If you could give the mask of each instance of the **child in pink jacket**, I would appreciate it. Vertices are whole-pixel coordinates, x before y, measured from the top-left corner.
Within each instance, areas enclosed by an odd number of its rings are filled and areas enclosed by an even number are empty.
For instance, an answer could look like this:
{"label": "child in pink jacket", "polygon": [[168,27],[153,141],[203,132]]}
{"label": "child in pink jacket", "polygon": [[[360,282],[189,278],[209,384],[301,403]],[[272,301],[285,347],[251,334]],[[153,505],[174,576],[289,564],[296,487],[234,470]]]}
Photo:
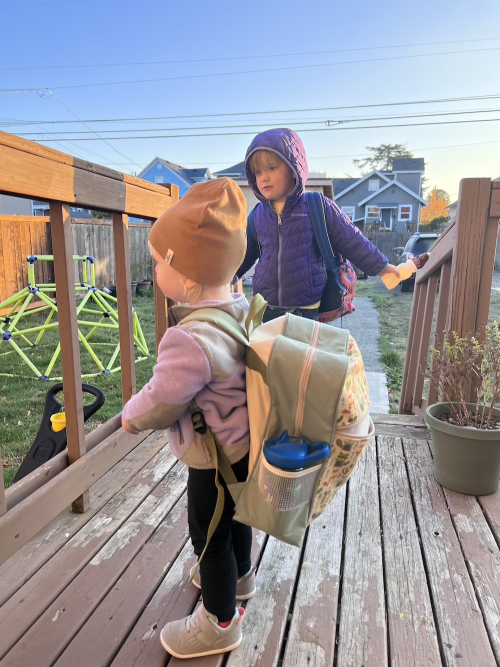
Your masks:
{"label": "child in pink jacket", "polygon": [[[175,305],[169,313],[176,325],[168,329],[160,344],[152,380],[124,407],[122,425],[129,432],[168,428],[171,449],[178,458],[189,466],[188,487],[188,517],[190,536],[198,559],[206,545],[208,528],[214,512],[217,498],[214,463],[201,434],[194,429],[190,407],[194,400],[224,451],[238,480],[245,481],[248,472],[249,432],[245,376],[245,346],[212,323],[196,321],[182,324],[183,318],[201,308],[216,308],[231,314],[243,327],[249,305],[244,295],[231,293],[230,282],[244,258],[246,249],[246,201],[240,188],[231,179],[219,179],[193,186],[180,201],[159,217],[150,234],[150,248],[157,265],[157,284],[167,297],[186,305]],[[221,476],[218,481],[225,487],[224,513],[203,557],[193,583],[202,589],[203,602],[191,616],[168,624],[162,629],[161,640],[165,649],[178,658],[196,657],[229,651],[240,644],[243,609],[236,609],[236,599],[247,599],[255,593],[255,573],[250,561],[252,528],[234,521],[234,503]]]}

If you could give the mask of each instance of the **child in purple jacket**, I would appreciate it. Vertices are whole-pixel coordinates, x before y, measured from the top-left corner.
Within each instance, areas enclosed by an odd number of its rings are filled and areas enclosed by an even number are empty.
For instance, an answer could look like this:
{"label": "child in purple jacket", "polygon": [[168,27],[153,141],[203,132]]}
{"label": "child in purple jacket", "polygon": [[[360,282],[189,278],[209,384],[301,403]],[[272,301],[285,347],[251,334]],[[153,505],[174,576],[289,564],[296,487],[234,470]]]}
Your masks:
{"label": "child in purple jacket", "polygon": [[[244,326],[249,305],[244,295],[231,293],[230,282],[245,255],[246,243],[246,202],[241,189],[229,178],[193,185],[181,201],[161,215],[150,232],[150,248],[156,262],[157,284],[167,297],[184,304],[171,307],[170,315],[176,325],[168,329],[159,346],[157,363],[151,381],[123,407],[122,425],[128,432],[135,433],[145,429],[169,429],[169,441],[173,453],[189,466],[187,490],[189,531],[195,554],[200,557],[206,545],[209,525],[214,513],[217,499],[214,463],[201,435],[194,427],[191,410],[194,401],[223,449],[238,481],[245,481],[248,474],[249,430],[245,374],[245,346],[212,323],[191,320],[183,325],[181,320],[201,308],[216,308],[231,315]],[[255,573],[250,561],[252,534],[251,527],[233,521],[234,503],[221,477],[225,498],[223,515],[209,543],[193,582],[202,589],[203,603],[188,618],[168,623],[161,632],[161,642],[167,651],[180,659],[230,651],[241,643],[241,622],[245,611],[236,608],[236,599],[249,599],[255,592]]]}
{"label": "child in purple jacket", "polygon": [[[248,182],[255,195],[262,202],[254,210],[254,221],[257,240],[249,233],[247,252],[243,263],[237,273],[237,277],[243,276],[259,258],[253,281],[253,294],[260,293],[268,302],[264,322],[289,312],[311,319],[317,319],[322,296],[327,280],[326,268],[316,242],[305,199],[305,186],[308,176],[308,166],[304,147],[299,136],[291,129],[271,129],[256,136],[247,150],[245,161]],[[327,231],[333,251],[343,256],[369,275],[399,274],[397,268],[388,263],[387,259],[360,231],[332,200],[325,198]]]}

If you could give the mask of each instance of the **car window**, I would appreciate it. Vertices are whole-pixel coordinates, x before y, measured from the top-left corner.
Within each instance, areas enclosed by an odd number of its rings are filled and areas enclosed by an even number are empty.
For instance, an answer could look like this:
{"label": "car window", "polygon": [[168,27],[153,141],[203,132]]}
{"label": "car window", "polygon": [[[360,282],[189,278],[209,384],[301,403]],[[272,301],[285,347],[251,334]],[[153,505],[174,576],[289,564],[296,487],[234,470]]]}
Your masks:
{"label": "car window", "polygon": [[423,253],[428,251],[438,238],[417,238],[411,237],[408,241],[404,249],[404,253],[410,252],[415,255],[419,255]]}
{"label": "car window", "polygon": [[417,256],[423,253],[428,252],[437,239],[435,238],[419,238],[415,243],[412,251],[415,256]]}

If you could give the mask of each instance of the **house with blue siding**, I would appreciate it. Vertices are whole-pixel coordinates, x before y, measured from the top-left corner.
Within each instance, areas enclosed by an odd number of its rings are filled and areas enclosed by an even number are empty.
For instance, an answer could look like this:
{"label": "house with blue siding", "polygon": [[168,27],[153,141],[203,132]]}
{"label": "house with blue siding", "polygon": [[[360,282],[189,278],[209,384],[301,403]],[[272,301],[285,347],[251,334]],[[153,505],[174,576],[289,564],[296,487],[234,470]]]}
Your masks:
{"label": "house with blue siding", "polygon": [[423,158],[397,158],[392,161],[392,169],[388,171],[376,170],[360,178],[345,178],[333,179],[334,200],[344,213],[364,232],[369,225],[375,224],[379,227],[394,231],[418,231],[420,219],[420,208],[428,203],[422,196],[422,181],[425,165]]}
{"label": "house with blue siding", "polygon": [[196,183],[207,181],[213,178],[209,168],[199,168],[189,169],[163,159],[156,156],[138,175],[138,177],[153,183],[161,184],[164,183],[172,183],[178,185],[180,197],[184,195],[190,187]]}

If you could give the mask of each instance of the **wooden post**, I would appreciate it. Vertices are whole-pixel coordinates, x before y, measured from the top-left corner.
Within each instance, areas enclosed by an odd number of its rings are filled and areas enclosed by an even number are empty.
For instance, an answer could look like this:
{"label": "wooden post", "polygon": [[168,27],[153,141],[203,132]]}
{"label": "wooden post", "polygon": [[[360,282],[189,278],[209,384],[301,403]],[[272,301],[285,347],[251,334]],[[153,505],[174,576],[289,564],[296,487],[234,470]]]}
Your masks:
{"label": "wooden post", "polygon": [[[461,337],[476,332],[478,313],[478,307],[483,259],[487,237],[489,212],[491,195],[491,180],[487,178],[479,179],[461,179],[457,213],[456,217],[457,237],[451,274],[450,297],[446,329],[448,335],[455,331]],[[487,297],[489,302],[491,287],[491,278]],[[493,264],[484,270],[493,272]]]}
{"label": "wooden post", "polygon": [[420,335],[420,340],[418,341],[418,352],[417,363],[414,382],[412,392],[412,412],[416,412],[416,407],[420,408],[420,413],[425,412],[426,404],[422,399],[427,361],[429,350],[429,346],[438,281],[438,276],[434,275],[429,278],[427,285],[427,292],[425,296],[425,305],[423,313],[423,318],[421,322]]}
{"label": "wooden post", "polygon": [[[155,312],[155,326],[156,348],[157,351],[162,338],[168,327],[168,309],[175,303],[171,300],[166,298],[165,296],[158,286],[156,279],[156,263],[153,259],[153,282],[154,290]],[[162,185],[170,190],[171,199],[174,206],[179,200],[179,187],[174,184],[160,184]],[[155,223],[152,220],[152,225]]]}
{"label": "wooden post", "polygon": [[7,509],[4,481],[3,464],[2,457],[0,451],[0,473],[1,471],[0,478],[0,516],[6,513]]}
{"label": "wooden post", "polygon": [[119,324],[120,355],[122,383],[122,401],[124,406],[136,392],[136,376],[134,342],[132,308],[131,283],[130,250],[128,220],[128,216],[120,213],[113,213],[113,230],[115,263]]}
{"label": "wooden post", "polygon": [[[74,279],[73,245],[72,241],[69,205],[54,201],[50,206],[51,232],[54,257],[54,265],[61,351],[61,357],[64,391],[64,401],[67,420],[68,458],[70,464],[76,461],[85,454],[85,443],[81,370],[76,307],[76,295]],[[77,512],[85,512],[89,505],[89,495],[87,490],[73,502],[73,510]]]}
{"label": "wooden post", "polygon": [[[451,273],[451,260],[442,265],[440,277],[438,308],[437,312],[435,334],[433,347],[438,350],[442,349],[444,338],[445,326],[449,302],[450,279]],[[438,386],[436,382],[431,379],[429,385],[428,406],[438,401],[438,393],[437,395]],[[431,364],[431,376],[433,367]]]}

